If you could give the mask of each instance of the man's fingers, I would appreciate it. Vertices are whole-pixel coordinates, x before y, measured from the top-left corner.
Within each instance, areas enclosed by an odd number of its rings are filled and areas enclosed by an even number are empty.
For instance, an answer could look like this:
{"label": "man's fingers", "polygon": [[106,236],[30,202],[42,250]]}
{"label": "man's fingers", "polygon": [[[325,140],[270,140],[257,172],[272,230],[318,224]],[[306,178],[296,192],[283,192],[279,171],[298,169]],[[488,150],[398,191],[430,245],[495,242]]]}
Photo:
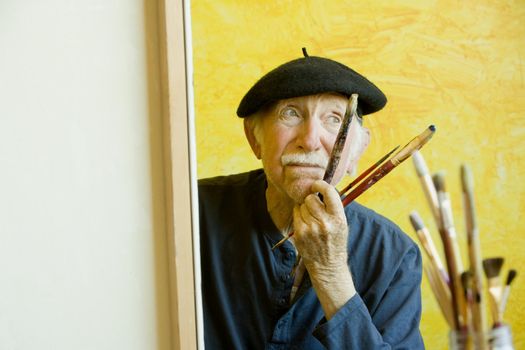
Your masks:
{"label": "man's fingers", "polygon": [[304,204],[300,206],[300,211],[301,217],[303,222],[312,229],[317,229],[322,220],[323,216],[321,206],[325,206],[320,203],[313,202],[311,206]]}
{"label": "man's fingers", "polygon": [[310,215],[319,220],[323,215],[326,210],[326,207],[317,194],[314,193],[309,195],[305,198],[304,205],[308,210],[310,214]]}
{"label": "man's fingers", "polygon": [[311,188],[313,192],[319,192],[323,197],[323,201],[327,212],[331,214],[339,214],[342,212],[343,208],[339,194],[335,188],[324,181],[318,180],[313,183]]}
{"label": "man's fingers", "polygon": [[296,205],[293,211],[294,229],[296,233],[301,232],[306,230],[316,232],[319,230],[319,225],[320,223],[318,219],[313,216],[307,206],[308,205]]}

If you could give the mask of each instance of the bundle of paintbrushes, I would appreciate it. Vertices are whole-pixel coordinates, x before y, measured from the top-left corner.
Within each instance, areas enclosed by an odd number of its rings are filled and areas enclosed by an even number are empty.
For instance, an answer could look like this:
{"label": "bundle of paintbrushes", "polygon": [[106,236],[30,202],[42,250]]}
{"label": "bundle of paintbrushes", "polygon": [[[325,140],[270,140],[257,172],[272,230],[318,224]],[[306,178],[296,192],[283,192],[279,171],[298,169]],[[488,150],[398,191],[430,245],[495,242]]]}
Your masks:
{"label": "bundle of paintbrushes", "polygon": [[[511,284],[516,276],[516,270],[509,270],[505,287],[502,283],[500,275],[504,260],[502,257],[482,259],[474,203],[472,177],[469,169],[465,164],[461,168],[461,178],[468,250],[468,267],[464,269],[453,219],[451,201],[445,185],[445,176],[440,173],[431,176],[423,158],[419,152],[414,152],[413,157],[414,164],[442,242],[445,264],[441,261],[440,256],[427,227],[417,212],[413,211],[410,215],[410,219],[422,247],[428,259],[424,269],[430,285],[445,319],[451,329],[450,338],[451,349],[513,349],[510,330],[503,317],[510,291]],[[485,273],[492,324],[489,328],[484,306],[483,273]]]}

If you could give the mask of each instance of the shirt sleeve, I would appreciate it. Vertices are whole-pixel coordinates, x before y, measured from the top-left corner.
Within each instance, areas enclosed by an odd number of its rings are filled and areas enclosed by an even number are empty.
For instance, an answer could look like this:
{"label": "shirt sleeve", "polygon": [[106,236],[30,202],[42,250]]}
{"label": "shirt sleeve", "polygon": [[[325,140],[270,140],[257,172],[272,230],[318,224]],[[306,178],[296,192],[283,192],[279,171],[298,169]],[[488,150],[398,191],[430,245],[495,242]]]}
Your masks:
{"label": "shirt sleeve", "polygon": [[360,296],[356,294],[328,321],[324,320],[315,329],[313,335],[328,349],[425,349],[419,330],[419,325],[421,314],[421,294],[420,290],[421,276],[421,256],[418,248],[413,246],[405,255],[376,310],[371,314]]}

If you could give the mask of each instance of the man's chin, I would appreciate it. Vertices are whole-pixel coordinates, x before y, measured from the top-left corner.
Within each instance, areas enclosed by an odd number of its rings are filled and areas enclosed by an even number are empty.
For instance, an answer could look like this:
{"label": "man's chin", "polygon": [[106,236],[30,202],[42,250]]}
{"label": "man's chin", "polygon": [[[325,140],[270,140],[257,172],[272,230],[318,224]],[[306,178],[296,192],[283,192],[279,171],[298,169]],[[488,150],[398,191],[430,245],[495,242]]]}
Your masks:
{"label": "man's chin", "polygon": [[311,187],[314,182],[319,178],[299,178],[301,179],[296,179],[288,186],[287,190],[289,197],[293,199],[295,203],[303,203],[305,198],[311,193]]}

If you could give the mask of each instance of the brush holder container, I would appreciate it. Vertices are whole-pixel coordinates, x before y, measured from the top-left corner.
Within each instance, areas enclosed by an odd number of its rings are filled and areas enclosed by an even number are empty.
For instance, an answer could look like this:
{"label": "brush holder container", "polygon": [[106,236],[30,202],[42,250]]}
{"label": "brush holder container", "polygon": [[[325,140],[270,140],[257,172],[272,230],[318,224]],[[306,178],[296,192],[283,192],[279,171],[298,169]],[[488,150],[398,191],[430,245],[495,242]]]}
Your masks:
{"label": "brush holder container", "polygon": [[471,349],[469,336],[467,331],[463,330],[450,330],[449,335],[449,349],[452,350],[464,350]]}
{"label": "brush holder container", "polygon": [[504,324],[490,330],[489,335],[489,342],[491,350],[514,350],[511,330],[509,325]]}
{"label": "brush holder container", "polygon": [[488,337],[486,333],[482,332],[483,333],[476,332],[472,332],[471,337],[472,338],[471,343],[471,349],[476,350],[489,350],[488,341]]}
{"label": "brush holder container", "polygon": [[485,338],[476,333],[470,333],[466,330],[450,330],[449,335],[449,350],[514,350],[511,330],[509,326],[504,324],[487,331]]}

